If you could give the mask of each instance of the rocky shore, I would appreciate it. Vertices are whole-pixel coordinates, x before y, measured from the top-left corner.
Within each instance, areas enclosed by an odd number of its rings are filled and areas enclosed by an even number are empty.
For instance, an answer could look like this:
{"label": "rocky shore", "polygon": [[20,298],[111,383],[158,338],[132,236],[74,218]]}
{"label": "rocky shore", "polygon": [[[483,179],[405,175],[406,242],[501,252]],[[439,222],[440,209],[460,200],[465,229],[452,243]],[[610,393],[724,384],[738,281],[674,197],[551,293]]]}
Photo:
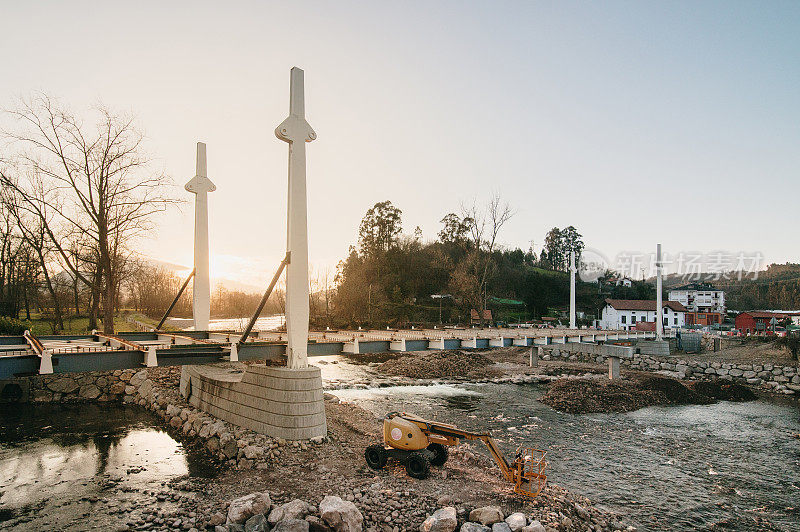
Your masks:
{"label": "rocky shore", "polygon": [[[458,526],[468,531],[488,530],[487,524],[500,529],[493,532],[507,532],[500,522],[470,524],[473,510],[485,506],[497,506],[500,512],[524,514],[526,526],[534,526],[533,530],[624,530],[619,518],[593,507],[588,500],[551,485],[535,500],[529,501],[516,496],[487,457],[476,453],[467,446],[455,449],[445,467],[437,470],[425,481],[411,480],[399,464],[378,472],[366,468],[362,454],[366,446],[379,440],[379,423],[370,413],[328,395],[325,400],[329,427],[328,437],[314,442],[290,442],[272,439],[214,419],[186,404],[177,392],[180,368],[153,368],[133,374],[123,402],[147,408],[163,419],[175,437],[202,451],[222,466],[221,474],[211,481],[190,480],[155,496],[179,502],[179,507],[169,513],[146,508],[132,508],[124,525],[126,530],[264,530],[258,523],[278,524],[270,512],[288,503],[304,514],[302,518],[312,530],[365,530],[387,532],[418,529],[442,507],[448,506],[454,509]],[[361,528],[337,527],[324,517],[322,493],[353,505],[362,517]],[[243,493],[263,493],[268,487],[271,511],[255,512],[267,520],[258,517],[247,527],[247,520],[231,519],[230,509]],[[307,530],[306,525],[294,521],[281,526],[280,530]],[[433,525],[437,518],[424,530],[455,530],[457,525]],[[518,515],[513,523],[522,523]]]}

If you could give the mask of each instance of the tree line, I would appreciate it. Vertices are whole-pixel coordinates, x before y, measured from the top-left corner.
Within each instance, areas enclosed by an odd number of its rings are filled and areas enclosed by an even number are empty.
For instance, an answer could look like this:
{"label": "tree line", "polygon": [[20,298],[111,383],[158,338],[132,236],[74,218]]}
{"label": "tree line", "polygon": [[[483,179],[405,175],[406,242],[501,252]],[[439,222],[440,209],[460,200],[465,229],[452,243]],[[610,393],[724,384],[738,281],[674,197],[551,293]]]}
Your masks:
{"label": "tree line", "polygon": [[[366,212],[359,226],[358,245],[351,247],[347,257],[338,264],[333,299],[333,318],[339,326],[405,325],[440,320],[449,323],[470,323],[473,308],[482,324],[485,309],[508,307],[500,312],[508,316],[533,318],[545,315],[554,307],[563,308],[569,301],[569,252],[574,250],[578,258],[584,248],[581,234],[572,226],[562,229],[554,228],[547,234],[541,256],[537,257],[532,247],[527,250],[503,248],[498,242],[501,231],[514,214],[508,203],[493,195],[484,205],[472,204],[444,216],[436,240],[424,242],[418,227],[411,235],[403,233],[401,210],[389,201],[378,202]],[[579,303],[594,309],[598,296],[596,285],[579,283],[578,294]]]}

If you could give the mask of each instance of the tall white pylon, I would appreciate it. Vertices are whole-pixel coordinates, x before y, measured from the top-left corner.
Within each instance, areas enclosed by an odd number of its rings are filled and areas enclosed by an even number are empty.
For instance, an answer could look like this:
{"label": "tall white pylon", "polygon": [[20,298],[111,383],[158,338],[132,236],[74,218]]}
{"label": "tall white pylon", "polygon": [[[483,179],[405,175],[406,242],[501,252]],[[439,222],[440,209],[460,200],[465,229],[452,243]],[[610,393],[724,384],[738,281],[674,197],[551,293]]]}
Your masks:
{"label": "tall white pylon", "polygon": [[657,300],[656,319],[656,340],[663,340],[663,317],[662,284],[662,268],[661,247],[661,243],[657,244],[656,265],[657,280],[656,281]]}
{"label": "tall white pylon", "polygon": [[286,275],[286,295],[287,367],[296,369],[308,367],[307,354],[309,319],[308,237],[307,227],[306,158],[305,143],[316,139],[316,134],[305,119],[304,96],[304,71],[294,66],[290,74],[290,107],[289,116],[274,130],[277,138],[289,143],[288,192],[287,235],[287,252],[291,254]]}
{"label": "tall white pylon", "polygon": [[575,254],[573,249],[570,253],[570,320],[569,329],[576,329],[576,277]]}
{"label": "tall white pylon", "polygon": [[216,187],[207,176],[206,149],[205,143],[197,142],[196,174],[185,186],[186,190],[195,194],[194,260],[193,295],[193,314],[195,330],[208,330],[210,317],[210,278],[209,255],[208,216],[208,198],[207,193],[215,191]]}

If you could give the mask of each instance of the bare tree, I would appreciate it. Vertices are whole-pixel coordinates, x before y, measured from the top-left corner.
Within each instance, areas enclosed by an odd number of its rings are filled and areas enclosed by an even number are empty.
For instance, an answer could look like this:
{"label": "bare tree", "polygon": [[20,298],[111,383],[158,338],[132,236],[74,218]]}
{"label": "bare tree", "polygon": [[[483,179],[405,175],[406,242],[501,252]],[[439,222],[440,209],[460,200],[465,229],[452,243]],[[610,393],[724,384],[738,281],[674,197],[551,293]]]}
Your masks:
{"label": "bare tree", "polygon": [[469,222],[469,236],[472,244],[470,254],[464,262],[463,266],[454,278],[454,289],[460,292],[466,301],[473,305],[478,302],[481,326],[484,324],[484,312],[487,306],[487,284],[494,270],[492,255],[497,246],[497,240],[501,229],[514,214],[509,204],[501,199],[500,194],[494,194],[485,207],[481,208],[474,202],[469,206],[462,205],[462,219]]}
{"label": "bare tree", "polygon": [[[18,150],[12,162],[17,171],[15,176],[0,173],[0,182],[17,193],[26,210],[42,222],[45,234],[62,264],[92,291],[90,317],[96,314],[98,306],[102,307],[103,330],[109,334],[114,332],[114,317],[120,285],[132,242],[145,231],[151,228],[153,215],[175,202],[170,195],[170,182],[163,172],[153,171],[142,147],[143,134],[137,130],[132,116],[114,113],[103,107],[95,108],[96,122],[91,128],[47,95],[38,95],[28,100],[21,100],[17,108],[8,112],[17,124],[15,128],[3,134]],[[88,252],[82,255],[97,263],[90,275],[79,265],[72,244],[77,240],[82,241]]]}

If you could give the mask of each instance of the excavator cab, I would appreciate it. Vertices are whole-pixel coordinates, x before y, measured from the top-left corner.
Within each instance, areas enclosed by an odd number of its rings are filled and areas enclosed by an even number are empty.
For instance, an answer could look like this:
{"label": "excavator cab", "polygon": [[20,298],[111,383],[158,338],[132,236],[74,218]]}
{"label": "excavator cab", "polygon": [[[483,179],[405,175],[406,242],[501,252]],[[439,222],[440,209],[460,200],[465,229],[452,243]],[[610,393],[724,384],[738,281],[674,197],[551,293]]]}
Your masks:
{"label": "excavator cab", "polygon": [[410,414],[391,411],[383,420],[383,443],[369,446],[365,451],[365,459],[369,467],[377,470],[384,467],[390,457],[403,463],[409,476],[423,480],[429,476],[431,466],[442,467],[448,458],[448,447],[457,445],[462,439],[483,441],[505,478],[514,484],[514,492],[532,498],[537,496],[546,485],[546,451],[533,448],[518,448],[514,461],[510,464],[502,454],[490,434],[465,431],[453,425],[426,420]]}

